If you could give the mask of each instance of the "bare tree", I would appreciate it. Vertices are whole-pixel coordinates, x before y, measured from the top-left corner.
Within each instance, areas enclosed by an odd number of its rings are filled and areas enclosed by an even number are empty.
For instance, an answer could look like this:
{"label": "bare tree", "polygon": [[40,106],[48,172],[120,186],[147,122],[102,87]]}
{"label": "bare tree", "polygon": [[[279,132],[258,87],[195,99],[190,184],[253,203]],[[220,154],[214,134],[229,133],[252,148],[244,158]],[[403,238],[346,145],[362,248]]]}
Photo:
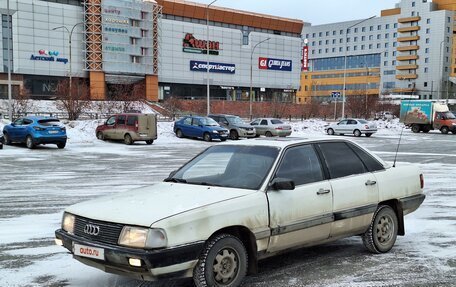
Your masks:
{"label": "bare tree", "polygon": [[145,81],[141,81],[133,84],[127,84],[111,85],[109,89],[110,90],[111,98],[115,101],[114,105],[116,109],[120,112],[127,112],[140,109],[141,104],[145,99]]}
{"label": "bare tree", "polygon": [[33,102],[30,98],[30,93],[28,89],[22,88],[17,95],[14,96],[12,103],[12,110],[13,118],[16,116],[24,115],[28,112],[30,112],[33,107]]}
{"label": "bare tree", "polygon": [[56,104],[58,108],[66,111],[68,115],[68,120],[77,120],[84,111],[91,107],[90,96],[90,89],[86,79],[74,79],[73,78],[71,92],[69,86],[69,80],[66,79],[59,82],[57,88],[58,99]]}
{"label": "bare tree", "polygon": [[174,119],[176,115],[177,114],[181,111],[180,102],[177,97],[172,96],[163,102],[164,112],[165,114],[164,115],[170,118],[172,118]]}

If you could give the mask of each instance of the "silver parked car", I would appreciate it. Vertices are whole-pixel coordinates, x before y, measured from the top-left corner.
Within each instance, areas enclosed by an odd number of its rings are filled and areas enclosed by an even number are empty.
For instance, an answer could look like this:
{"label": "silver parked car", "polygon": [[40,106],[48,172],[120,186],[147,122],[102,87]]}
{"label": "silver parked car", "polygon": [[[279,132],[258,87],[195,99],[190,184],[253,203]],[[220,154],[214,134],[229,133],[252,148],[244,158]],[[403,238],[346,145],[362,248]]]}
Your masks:
{"label": "silver parked car", "polygon": [[257,136],[264,135],[267,137],[277,136],[281,137],[285,137],[291,135],[292,131],[291,126],[278,119],[272,118],[261,118],[253,120],[250,124],[255,127]]}
{"label": "silver parked car", "polygon": [[377,127],[375,123],[369,122],[363,119],[344,119],[336,124],[332,124],[325,128],[328,135],[333,135],[338,134],[342,135],[347,134],[353,134],[354,136],[359,137],[364,134],[368,137],[377,132]]}
{"label": "silver parked car", "polygon": [[251,138],[256,137],[256,131],[254,127],[249,124],[245,123],[239,116],[230,115],[215,114],[208,116],[213,119],[217,122],[223,127],[229,130],[230,139],[235,140],[239,139],[240,137]]}

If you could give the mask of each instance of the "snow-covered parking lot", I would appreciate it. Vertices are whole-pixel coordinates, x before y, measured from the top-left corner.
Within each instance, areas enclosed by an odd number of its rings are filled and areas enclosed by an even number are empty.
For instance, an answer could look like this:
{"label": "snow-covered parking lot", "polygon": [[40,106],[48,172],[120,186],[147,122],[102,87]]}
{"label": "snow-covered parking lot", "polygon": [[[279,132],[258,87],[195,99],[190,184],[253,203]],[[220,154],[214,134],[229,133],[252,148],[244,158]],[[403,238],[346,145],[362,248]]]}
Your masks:
{"label": "snow-covered parking lot", "polygon": [[[213,144],[197,140],[179,139],[174,136],[171,123],[159,122],[159,138],[151,147],[141,143],[130,146],[119,143],[97,141],[93,132],[97,121],[67,123],[69,142],[65,150],[59,150],[54,146],[41,146],[34,150],[29,150],[22,146],[6,146],[0,153],[0,286],[75,286],[79,287],[112,286],[153,286],[153,284],[109,274],[86,266],[71,258],[64,248],[54,245],[54,231],[59,228],[63,209],[71,204],[103,195],[115,193],[163,180],[170,172],[205,148]],[[454,178],[456,174],[456,135],[442,135],[436,132],[425,134],[414,134],[405,129],[398,156],[398,164],[405,162],[419,163],[424,173],[426,200],[416,212],[406,217],[406,236],[399,237],[393,250],[389,254],[373,255],[365,251],[360,238],[351,238],[318,247],[306,248],[262,261],[259,267],[259,274],[247,278],[243,286],[456,286],[456,186]],[[388,162],[393,160],[401,130],[399,125],[379,123],[381,127],[378,133],[370,138],[351,138],[374,151]],[[306,137],[326,136],[323,132],[324,121],[293,122],[293,136]],[[173,286],[192,286],[184,282],[176,282]]]}

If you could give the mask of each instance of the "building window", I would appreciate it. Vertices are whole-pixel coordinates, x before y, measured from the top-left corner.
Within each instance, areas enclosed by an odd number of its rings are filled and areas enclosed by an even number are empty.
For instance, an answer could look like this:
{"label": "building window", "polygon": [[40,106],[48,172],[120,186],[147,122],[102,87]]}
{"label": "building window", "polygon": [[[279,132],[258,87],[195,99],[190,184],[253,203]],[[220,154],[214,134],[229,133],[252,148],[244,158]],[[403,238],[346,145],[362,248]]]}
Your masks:
{"label": "building window", "polygon": [[427,28],[426,30],[426,34],[430,34],[430,28]]}
{"label": "building window", "polygon": [[332,34],[333,36],[336,35],[336,31],[332,31]]}
{"label": "building window", "polygon": [[424,69],[424,73],[428,73],[428,68],[426,66]]}
{"label": "building window", "polygon": [[412,2],[412,7],[415,7],[415,2]]}
{"label": "building window", "polygon": [[393,38],[397,38],[397,32],[394,32],[393,34]]}
{"label": "building window", "polygon": [[362,32],[365,32],[366,31],[366,27],[362,27]]}
{"label": "building window", "polygon": [[306,34],[306,39],[308,39],[310,35],[308,34]]}
{"label": "building window", "polygon": [[381,48],[381,44],[379,43],[377,43],[376,47],[377,45],[377,49]]}
{"label": "building window", "polygon": [[371,44],[369,44],[369,49],[372,49],[373,47],[373,45]]}
{"label": "building window", "polygon": [[324,34],[327,36],[329,36],[329,31],[328,31]]}
{"label": "building window", "polygon": [[340,38],[339,43],[343,43],[343,40],[344,39]]}
{"label": "building window", "polygon": [[381,25],[378,25],[377,28],[377,30],[381,30]]}
{"label": "building window", "polygon": [[451,17],[447,17],[447,22],[450,23],[451,23]]}
{"label": "building window", "polygon": [[384,61],[383,65],[386,66],[388,65],[388,61]]}
{"label": "building window", "polygon": [[147,37],[148,30],[142,29],[141,30],[141,36],[143,37]]}
{"label": "building window", "polygon": [[139,63],[139,57],[137,56],[131,56],[131,62],[134,63]]}
{"label": "building window", "polygon": [[325,50],[325,53],[328,53],[329,51],[329,49],[327,47]]}
{"label": "building window", "polygon": [[427,43],[425,44],[429,44],[430,42],[430,38],[426,38],[425,42]]}
{"label": "building window", "polygon": [[340,33],[338,34],[343,35],[343,30],[340,30]]}
{"label": "building window", "polygon": [[394,28],[395,30],[398,26],[397,22],[396,24],[395,22],[393,26]]}
{"label": "building window", "polygon": [[370,26],[370,31],[373,31],[374,30],[374,26]]}
{"label": "building window", "polygon": [[350,42],[350,38],[347,38],[346,41],[348,44]]}
{"label": "building window", "polygon": [[137,40],[139,39],[135,38],[130,38],[130,42],[132,45],[136,45],[137,44]]}
{"label": "building window", "polygon": [[396,60],[393,60],[392,62],[392,66],[395,66],[396,64]]}
{"label": "building window", "polygon": [[333,39],[332,42],[332,44],[336,44],[336,39]]}
{"label": "building window", "polygon": [[316,37],[316,33],[313,33],[312,36],[314,39]]}
{"label": "building window", "polygon": [[361,50],[364,50],[365,49],[365,45],[361,45]]}
{"label": "building window", "polygon": [[322,41],[321,40],[317,43],[320,45],[322,45]]}
{"label": "building window", "polygon": [[365,38],[367,37],[363,36],[362,35],[362,39],[361,37],[362,41],[365,41]]}
{"label": "building window", "polygon": [[426,23],[429,24],[431,23],[431,19],[429,18],[427,18]]}
{"label": "building window", "polygon": [[425,63],[429,63],[429,58],[425,58]]}
{"label": "building window", "polygon": [[334,48],[332,48],[332,52],[335,53],[336,51],[336,49]]}
{"label": "building window", "polygon": [[314,41],[312,41],[312,46],[315,46],[316,44],[316,42]]}
{"label": "building window", "polygon": [[322,50],[323,49],[319,49],[318,52],[318,54],[321,54]]}
{"label": "building window", "polygon": [[341,47],[339,47],[339,52],[342,52],[343,50],[343,48]]}
{"label": "building window", "polygon": [[415,11],[412,11],[411,14],[412,17],[415,16]]}
{"label": "building window", "polygon": [[141,54],[142,56],[146,56],[147,54],[147,48],[141,47]]}
{"label": "building window", "polygon": [[354,37],[354,42],[357,42],[358,41],[358,37]]}
{"label": "building window", "polygon": [[377,34],[377,40],[380,40],[381,38],[381,34]]}
{"label": "building window", "polygon": [[397,46],[397,42],[393,42],[393,47],[396,47]]}
{"label": "building window", "polygon": [[356,45],[352,48],[356,51],[357,50],[357,46]]}
{"label": "building window", "polygon": [[358,33],[358,28],[355,28],[354,31],[354,33]]}
{"label": "building window", "polygon": [[322,37],[322,32],[319,32],[319,37]]}
{"label": "building window", "polygon": [[425,48],[425,53],[428,54],[429,52],[429,48]]}
{"label": "building window", "polygon": [[389,33],[386,33],[385,35],[385,39],[388,39],[389,37]]}
{"label": "building window", "polygon": [[390,47],[389,46],[389,43],[385,43],[384,46],[386,48]]}
{"label": "building window", "polygon": [[397,51],[393,51],[393,57],[395,57],[397,53],[395,52]]}
{"label": "building window", "polygon": [[424,82],[424,87],[427,87],[428,86],[428,82]]}
{"label": "building window", "polygon": [[327,46],[329,44],[329,40],[326,40],[325,43]]}

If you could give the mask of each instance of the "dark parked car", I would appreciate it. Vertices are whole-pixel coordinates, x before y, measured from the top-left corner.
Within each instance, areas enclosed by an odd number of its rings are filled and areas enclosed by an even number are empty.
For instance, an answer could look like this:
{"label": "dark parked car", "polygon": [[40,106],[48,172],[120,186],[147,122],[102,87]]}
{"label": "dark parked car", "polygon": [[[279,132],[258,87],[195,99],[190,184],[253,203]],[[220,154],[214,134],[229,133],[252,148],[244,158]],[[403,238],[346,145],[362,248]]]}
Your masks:
{"label": "dark parked car", "polygon": [[207,117],[195,116],[187,116],[180,119],[174,123],[174,131],[177,137],[181,138],[186,137],[197,138],[201,138],[207,141],[211,141],[214,139],[218,139],[222,141],[226,140],[228,136],[228,130],[222,127],[215,121],[211,118]]}
{"label": "dark parked car", "polygon": [[65,147],[67,141],[66,128],[57,118],[33,116],[17,119],[10,124],[5,126],[3,130],[5,144],[18,143],[25,143],[29,149],[33,149],[36,145],[43,144],[56,144],[60,150]]}

